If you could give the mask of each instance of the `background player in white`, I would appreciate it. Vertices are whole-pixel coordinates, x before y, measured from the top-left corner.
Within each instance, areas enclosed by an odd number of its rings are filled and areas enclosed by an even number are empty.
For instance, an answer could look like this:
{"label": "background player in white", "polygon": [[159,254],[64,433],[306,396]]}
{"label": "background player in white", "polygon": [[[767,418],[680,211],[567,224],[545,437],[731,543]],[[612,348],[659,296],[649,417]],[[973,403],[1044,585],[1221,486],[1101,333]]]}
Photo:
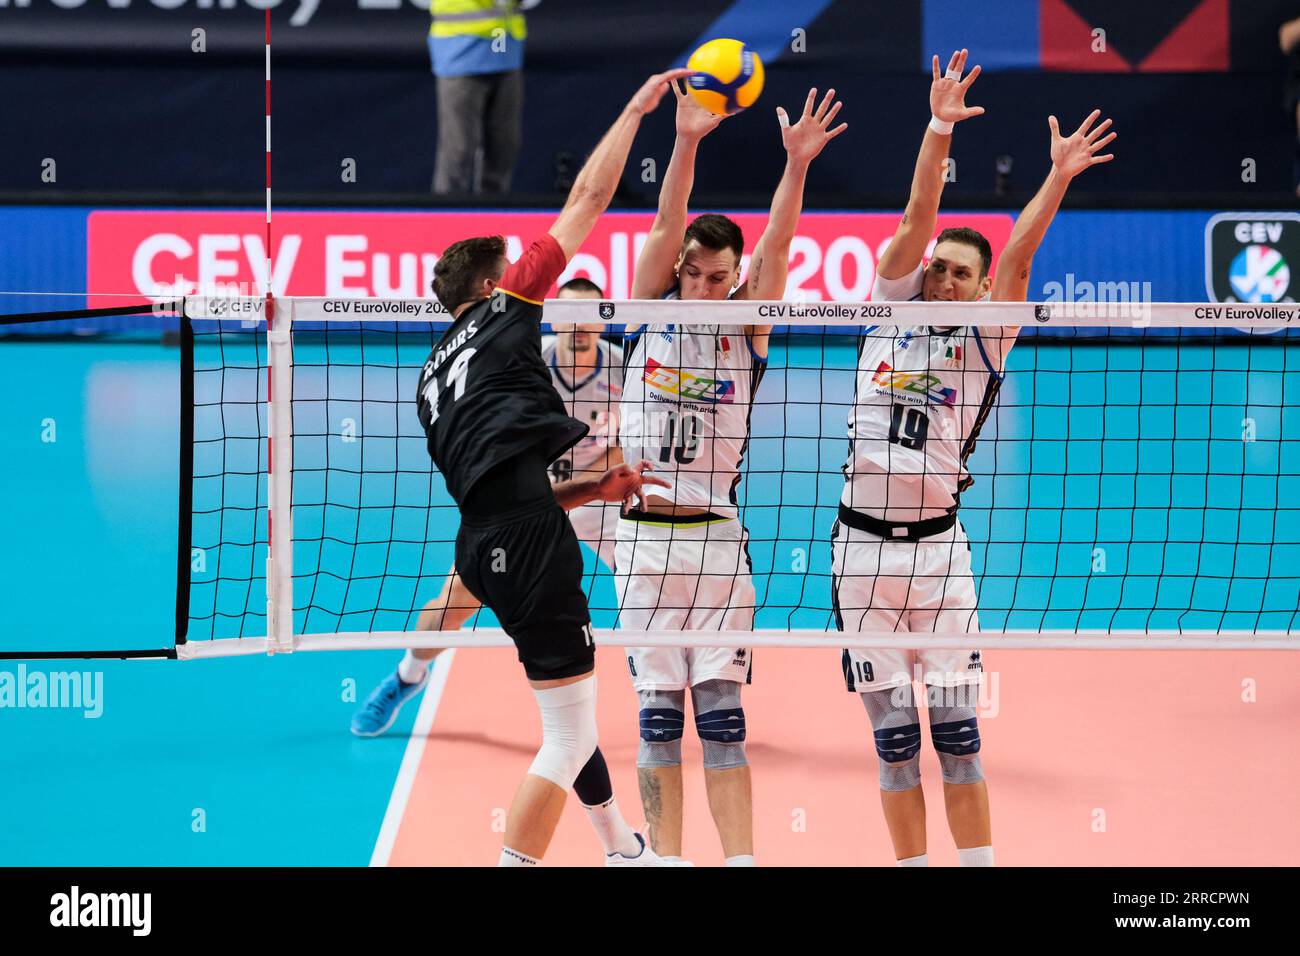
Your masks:
{"label": "background player in white", "polygon": [[[551,465],[552,485],[558,489],[570,482],[596,480],[623,461],[616,437],[617,407],[622,388],[623,370],[621,349],[599,338],[606,326],[557,324],[553,325],[554,335],[543,339],[543,359],[551,370],[552,380],[570,415],[591,425],[591,433]],[[397,668],[376,687],[352,719],[351,731],[360,737],[380,736],[392,726],[403,704],[427,687],[430,664],[444,649],[413,649],[406,651]],[[417,630],[457,630],[482,607],[452,568],[438,596],[424,605],[417,623]],[[617,506],[603,501],[594,501],[567,512],[578,537],[612,572]],[[639,846],[612,798],[585,807],[606,851],[612,858],[637,856]],[[559,287],[558,298],[603,298],[601,290],[588,279],[576,278]]]}
{"label": "background player in white", "polygon": [[[629,459],[646,456],[673,485],[646,497],[644,509],[628,509],[619,523],[616,561],[622,629],[752,629],[755,600],[744,530],[738,518],[737,489],[754,393],[766,364],[770,326],[680,326],[668,324],[630,330],[625,350],[629,362],[621,411],[621,442]],[[799,219],[808,165],[846,125],[829,128],[840,108],[831,89],[818,106],[814,89],[797,124],[791,126],[783,108],[776,110],[788,161],[774,196],[767,228],[755,248],[744,284],[740,284],[743,238],[738,225],[723,216],[705,215],[686,225],[698,141],[721,122],[674,85],[678,101],[675,148],[661,188],[657,216],[635,267],[632,298],[718,300],[732,298],[777,299],[784,297],[790,245]],[[686,688],[690,687],[696,727],[703,744],[706,790],[728,865],[753,865],[752,785],[744,748],[745,726],[739,691],[751,673],[746,649],[690,648],[628,648],[629,666],[641,706],[638,773],[650,840],[657,852],[676,859],[681,853],[682,809],[681,745]]]}
{"label": "background player in white", "polygon": [[[834,602],[839,626],[846,631],[977,631],[977,602],[966,535],[957,516],[960,494],[972,481],[965,464],[994,401],[1018,327],[972,328],[886,327],[869,331],[860,346],[856,401],[849,421],[851,448],[839,518],[832,533]],[[843,666],[848,689],[861,693],[874,730],[884,811],[899,865],[926,866],[925,811],[918,766],[922,732],[912,689],[913,671],[926,687],[931,735],[941,765],[948,822],[963,865],[993,865],[987,789],[979,759],[980,741],[975,711],[982,668],[980,651],[851,650],[844,651]],[[1044,186],[1021,214],[1000,260],[997,278],[989,277],[991,250],[986,239],[968,228],[941,232],[928,267],[921,260],[936,223],[951,124],[983,111],[964,106],[964,95],[980,68],[961,81],[965,50],[954,55],[943,78],[934,59],[931,105],[934,116],[922,146],[906,213],[878,268],[872,300],[974,301],[985,298],[1025,301],[1030,263],[1071,179],[1083,169],[1112,157],[1096,155],[1115,135],[1103,136],[1109,120],[1090,130],[1099,114],[1094,112],[1070,138],[1063,139],[1051,117],[1053,167]]]}
{"label": "background player in white", "polygon": [[[594,479],[624,460],[617,439],[617,411],[623,388],[624,358],[621,347],[601,338],[608,327],[601,324],[580,325],[552,323],[553,335],[543,338],[543,357],[550,369],[553,383],[572,416],[591,425],[589,435],[551,466],[552,483],[558,486],[568,481]],[[594,501],[568,513],[580,541],[589,547],[612,573],[614,566],[615,537],[619,508],[606,502]],[[557,294],[559,298],[602,299],[603,292],[592,280],[580,277],[564,282]]]}

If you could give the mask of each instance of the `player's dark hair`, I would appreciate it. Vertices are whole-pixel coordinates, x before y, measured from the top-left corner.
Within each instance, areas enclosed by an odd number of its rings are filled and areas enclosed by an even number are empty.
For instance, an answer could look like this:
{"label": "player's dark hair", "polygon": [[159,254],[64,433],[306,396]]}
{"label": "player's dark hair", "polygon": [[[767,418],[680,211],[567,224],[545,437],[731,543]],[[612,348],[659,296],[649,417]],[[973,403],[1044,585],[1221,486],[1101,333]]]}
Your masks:
{"label": "player's dark hair", "polygon": [[981,269],[979,278],[983,279],[988,273],[991,266],[992,252],[990,243],[982,234],[968,227],[945,228],[939,235],[935,244],[951,241],[971,246],[976,249],[980,256],[981,262]]}
{"label": "player's dark hair", "polygon": [[569,290],[575,292],[593,292],[599,295],[603,295],[603,292],[599,286],[590,279],[586,277],[574,277],[569,280],[559,287],[559,291]]}
{"label": "player's dark hair", "polygon": [[503,236],[488,236],[461,240],[448,247],[435,265],[432,286],[433,293],[450,314],[461,305],[477,299],[484,279],[497,277],[506,247]]}
{"label": "player's dark hair", "polygon": [[688,226],[685,232],[684,244],[694,240],[702,247],[714,251],[729,249],[734,251],[738,260],[742,257],[744,245],[743,233],[738,225],[728,217],[718,214],[704,214],[695,218]]}

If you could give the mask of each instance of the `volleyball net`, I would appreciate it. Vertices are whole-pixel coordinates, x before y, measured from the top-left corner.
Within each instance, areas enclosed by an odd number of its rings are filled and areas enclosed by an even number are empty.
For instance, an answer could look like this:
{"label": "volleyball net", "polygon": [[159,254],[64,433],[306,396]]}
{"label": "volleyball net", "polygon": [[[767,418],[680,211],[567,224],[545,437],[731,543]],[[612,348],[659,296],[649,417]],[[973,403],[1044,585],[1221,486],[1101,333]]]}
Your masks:
{"label": "volleyball net", "polygon": [[[644,325],[656,334],[691,331],[715,343],[693,367],[629,366],[627,376],[655,376],[666,458],[651,461],[664,472],[696,452],[687,420],[730,397],[722,355],[745,344],[738,326],[776,326],[749,416],[735,504],[748,537],[746,561],[731,571],[754,582],[753,630],[637,630],[634,643],[710,646],[1105,648],[1139,647],[1294,648],[1300,609],[1300,370],[1297,305],[1173,304],[614,302],[565,299],[546,302],[546,323],[600,326],[614,343],[626,325]],[[187,605],[179,657],[366,647],[510,646],[489,610],[477,613],[460,632],[418,630],[420,610],[437,597],[451,570],[459,514],[429,456],[414,404],[420,370],[450,323],[434,300],[285,298],[275,299],[269,332],[264,298],[186,299],[184,323],[193,376],[188,411],[193,464],[180,489],[192,519],[179,535],[178,588]],[[989,378],[981,345],[1015,335],[995,399],[980,422],[958,514],[967,539],[981,635],[945,623],[926,630],[838,632],[832,589],[831,536],[845,487],[849,416],[861,387],[906,390],[907,403],[881,447],[897,454],[925,437],[914,419],[930,406],[981,402],[969,383]],[[584,583],[599,645],[632,644],[620,621],[615,576],[594,557],[602,542],[588,534]],[[905,356],[925,335],[952,328],[980,330],[927,362]],[[859,354],[872,342],[909,372],[859,371]],[[621,443],[616,426],[603,435],[613,448]],[[597,534],[614,535],[616,515]]]}

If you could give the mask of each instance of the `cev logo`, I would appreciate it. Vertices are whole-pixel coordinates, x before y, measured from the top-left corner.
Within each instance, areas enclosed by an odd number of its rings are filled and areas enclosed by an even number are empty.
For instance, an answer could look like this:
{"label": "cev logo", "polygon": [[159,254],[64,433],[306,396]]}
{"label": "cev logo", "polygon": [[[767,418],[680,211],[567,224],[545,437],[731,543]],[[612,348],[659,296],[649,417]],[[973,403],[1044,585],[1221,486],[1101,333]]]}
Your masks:
{"label": "cev logo", "polygon": [[1283,226],[1282,222],[1259,222],[1241,221],[1233,229],[1234,237],[1243,244],[1252,243],[1277,243],[1282,235]]}

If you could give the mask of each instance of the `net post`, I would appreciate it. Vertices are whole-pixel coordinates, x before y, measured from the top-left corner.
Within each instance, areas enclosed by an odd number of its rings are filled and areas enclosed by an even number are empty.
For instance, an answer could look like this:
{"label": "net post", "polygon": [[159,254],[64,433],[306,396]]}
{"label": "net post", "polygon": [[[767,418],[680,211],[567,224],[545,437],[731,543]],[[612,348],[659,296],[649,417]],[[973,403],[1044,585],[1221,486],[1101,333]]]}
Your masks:
{"label": "net post", "polygon": [[187,642],[190,606],[193,518],[194,428],[194,338],[193,329],[187,309],[189,300],[182,296],[178,312],[180,339],[180,378],[179,382],[180,410],[178,521],[178,543],[175,606],[175,646],[179,647]]}
{"label": "net post", "polygon": [[292,415],[293,360],[292,341],[292,299],[274,299],[267,295],[268,377],[268,552],[266,573],[267,591],[267,650],[269,654],[291,652],[294,648],[293,617],[292,500],[293,438]]}

